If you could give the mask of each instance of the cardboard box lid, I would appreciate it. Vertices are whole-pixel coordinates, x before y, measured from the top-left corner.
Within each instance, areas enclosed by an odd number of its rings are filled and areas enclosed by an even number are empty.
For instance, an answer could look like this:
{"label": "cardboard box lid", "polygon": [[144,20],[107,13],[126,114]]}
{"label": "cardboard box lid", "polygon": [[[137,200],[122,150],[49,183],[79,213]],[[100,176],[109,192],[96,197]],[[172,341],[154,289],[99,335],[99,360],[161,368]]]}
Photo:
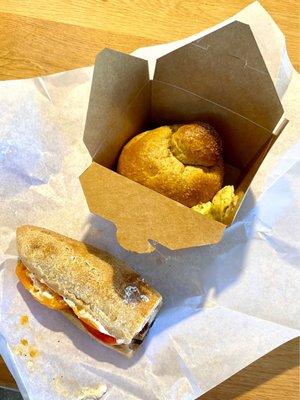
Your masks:
{"label": "cardboard box lid", "polygon": [[272,132],[283,114],[283,109],[271,78],[249,25],[236,21],[213,32],[162,57],[157,60],[155,69],[154,80],[177,87],[201,97],[206,100],[215,103],[248,119]]}

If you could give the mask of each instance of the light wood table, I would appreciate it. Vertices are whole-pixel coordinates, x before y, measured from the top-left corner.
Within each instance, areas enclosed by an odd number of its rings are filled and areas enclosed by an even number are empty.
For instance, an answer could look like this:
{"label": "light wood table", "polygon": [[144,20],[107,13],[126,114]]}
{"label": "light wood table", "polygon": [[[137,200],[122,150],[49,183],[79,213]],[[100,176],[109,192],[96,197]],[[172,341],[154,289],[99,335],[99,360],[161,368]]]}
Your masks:
{"label": "light wood table", "polygon": [[[130,52],[139,47],[171,41],[196,33],[233,15],[251,2],[246,0],[220,1],[178,0],[161,1],[155,0],[34,0],[27,1],[11,0],[0,0],[0,79],[12,79],[29,77],[52,73],[93,64],[96,52],[105,47],[109,47],[126,52]],[[276,399],[295,400],[299,398],[299,340],[295,339],[265,356],[203,396],[203,400],[225,400],[229,399],[252,400]],[[269,12],[286,36],[289,55],[296,69],[300,71],[300,54],[299,31],[300,3],[296,0],[264,0],[260,2]],[[0,386],[15,387],[14,381],[0,357]]]}

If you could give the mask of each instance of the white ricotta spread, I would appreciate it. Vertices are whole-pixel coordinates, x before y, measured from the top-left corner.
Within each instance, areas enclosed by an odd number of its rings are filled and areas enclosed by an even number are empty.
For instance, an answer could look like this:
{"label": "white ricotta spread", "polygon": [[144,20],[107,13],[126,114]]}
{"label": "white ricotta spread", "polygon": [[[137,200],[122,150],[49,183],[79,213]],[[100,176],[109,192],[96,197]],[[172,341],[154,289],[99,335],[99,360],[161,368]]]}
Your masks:
{"label": "white ricotta spread", "polygon": [[[69,300],[64,297],[65,298],[63,298],[67,305],[72,308],[73,311],[76,310],[76,315],[80,318],[82,318],[89,321],[95,326],[96,326],[101,333],[114,337],[114,336],[109,333],[104,327],[101,323],[92,317],[87,311],[83,310],[78,311],[75,303],[70,300]],[[40,295],[41,295],[50,300],[54,298],[53,292],[52,290],[47,288],[47,286],[37,279],[34,273],[30,271],[27,270],[26,273],[32,282],[34,287],[39,291]],[[120,345],[125,343],[123,339],[117,339],[116,337],[116,344]]]}
{"label": "white ricotta spread", "polygon": [[41,295],[46,298],[51,300],[54,299],[53,291],[52,290],[47,288],[45,284],[41,283],[38,279],[37,280],[34,273],[27,270],[26,273],[26,274],[30,279],[31,280],[34,287],[39,291],[40,295]]}
{"label": "white ricotta spread", "polygon": [[[109,333],[103,326],[100,322],[93,318],[87,311],[83,310],[78,311],[76,304],[72,301],[64,297],[64,301],[71,307],[74,312],[78,317],[89,321],[95,326],[96,326],[99,331],[104,334],[114,337],[114,336]],[[115,338],[117,339],[116,340],[117,344],[123,344],[124,340]]]}

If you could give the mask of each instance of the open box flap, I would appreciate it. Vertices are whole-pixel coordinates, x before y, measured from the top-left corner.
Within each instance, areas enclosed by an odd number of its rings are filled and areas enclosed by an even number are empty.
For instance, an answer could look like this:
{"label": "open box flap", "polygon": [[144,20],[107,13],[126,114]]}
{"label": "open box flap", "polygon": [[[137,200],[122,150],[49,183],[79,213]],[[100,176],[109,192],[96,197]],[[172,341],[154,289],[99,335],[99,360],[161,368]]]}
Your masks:
{"label": "open box flap", "polygon": [[85,128],[84,137],[84,141],[93,159],[103,165],[110,167],[114,164],[120,148],[125,144],[132,135],[143,128],[150,111],[150,90],[148,66],[147,61],[119,52],[109,49],[105,49],[98,54],[96,59]]}
{"label": "open box flap", "polygon": [[80,180],[90,211],[95,214],[100,215],[106,219],[111,221],[117,226],[117,238],[121,246],[129,250],[141,253],[147,253],[154,250],[148,240],[156,241],[172,250],[217,243],[221,240],[225,225],[207,218],[183,205],[147,188],[96,163],[92,163],[90,167],[81,175]]}
{"label": "open box flap", "polygon": [[157,65],[153,82],[149,80],[147,61],[110,50],[103,51],[97,56],[91,92],[84,140],[95,162],[79,177],[90,211],[116,224],[118,241],[126,249],[142,253],[152,251],[151,240],[174,250],[216,243],[221,239],[225,226],[198,213],[109,169],[114,167],[122,147],[130,138],[150,124],[174,123],[200,120],[210,122],[220,133],[224,140],[224,154],[226,162],[236,169],[245,170],[271,139],[275,137],[272,133],[283,113],[282,107],[273,84],[249,26],[237,21],[157,60]]}
{"label": "open box flap", "polygon": [[167,85],[159,81],[152,81],[152,122],[154,126],[160,125],[163,121],[164,124],[172,124],[182,122],[204,121],[210,123],[219,132],[223,139],[224,159],[231,165],[241,170],[245,168],[253,159],[257,153],[270,139],[273,136],[270,131],[235,113],[226,108],[220,106],[215,103],[206,100],[190,92],[182,90],[172,85]]}
{"label": "open box flap", "polygon": [[154,79],[169,85],[173,85],[185,91],[193,93],[211,102],[233,111],[272,132],[283,113],[283,109],[270,76],[249,25],[236,21],[164,56],[157,60]]}

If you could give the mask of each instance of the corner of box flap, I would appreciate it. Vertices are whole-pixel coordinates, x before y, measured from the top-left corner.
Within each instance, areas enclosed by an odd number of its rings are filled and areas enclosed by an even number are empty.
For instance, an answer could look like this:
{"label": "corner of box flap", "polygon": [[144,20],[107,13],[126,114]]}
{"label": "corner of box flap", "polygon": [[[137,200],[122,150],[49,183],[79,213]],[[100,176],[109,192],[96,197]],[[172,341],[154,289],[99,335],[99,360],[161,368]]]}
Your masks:
{"label": "corner of box flap", "polygon": [[175,50],[163,56],[157,60],[155,69],[154,80],[163,85],[172,86],[232,111],[272,132],[284,112],[275,88],[250,26],[239,21],[235,21]]}
{"label": "corner of box flap", "polygon": [[142,64],[148,68],[148,60],[126,53],[110,48],[106,47],[97,53],[97,54],[95,58],[95,64],[96,66],[97,62],[102,62],[102,58],[109,59],[107,58],[115,59],[115,61],[124,60],[132,60],[132,61],[142,65]]}
{"label": "corner of box flap", "polygon": [[[114,129],[119,133],[119,125],[134,130],[135,125],[140,125],[140,117],[139,115],[134,118],[134,112],[130,118],[127,114],[129,108],[136,100],[138,96],[142,97],[143,108],[147,109],[147,102],[150,108],[150,100],[148,101],[146,96],[142,96],[143,89],[146,88],[150,80],[149,76],[148,61],[114,50],[106,48],[97,54],[94,70],[87,113],[84,134],[84,142],[92,158],[95,158],[103,144],[112,142],[115,136],[111,134]],[[103,151],[107,151],[106,147]]]}
{"label": "corner of box flap", "polygon": [[96,163],[92,163],[80,177],[80,180],[87,203],[91,212],[113,223],[116,227],[118,240],[121,246],[128,250],[140,253],[148,253],[153,251],[153,245],[148,241],[154,241],[172,250],[194,247],[216,243],[221,240],[225,226],[219,222],[211,220],[178,203],[116,173]]}
{"label": "corner of box flap", "polygon": [[279,136],[288,124],[289,122],[289,120],[287,119],[285,114],[284,113],[280,119],[279,119],[278,123],[275,127],[273,131],[273,135],[278,136]]}
{"label": "corner of box flap", "polygon": [[[195,247],[200,247],[206,245],[210,245],[218,243],[221,239],[226,226],[216,221],[211,220],[199,214],[200,218],[196,215],[192,215],[193,222],[189,221],[184,225],[175,216],[175,220],[178,224],[177,228],[167,229],[163,214],[158,221],[149,231],[149,225],[146,221],[149,219],[145,218],[145,224],[141,224],[137,225],[133,215],[132,222],[136,229],[132,229],[129,223],[124,224],[119,222],[113,221],[117,230],[117,239],[119,243],[124,249],[138,253],[152,253],[155,249],[155,244],[157,243],[171,250],[180,250]],[[193,232],[191,232],[191,226],[194,226]],[[191,213],[193,211],[188,209]]]}

